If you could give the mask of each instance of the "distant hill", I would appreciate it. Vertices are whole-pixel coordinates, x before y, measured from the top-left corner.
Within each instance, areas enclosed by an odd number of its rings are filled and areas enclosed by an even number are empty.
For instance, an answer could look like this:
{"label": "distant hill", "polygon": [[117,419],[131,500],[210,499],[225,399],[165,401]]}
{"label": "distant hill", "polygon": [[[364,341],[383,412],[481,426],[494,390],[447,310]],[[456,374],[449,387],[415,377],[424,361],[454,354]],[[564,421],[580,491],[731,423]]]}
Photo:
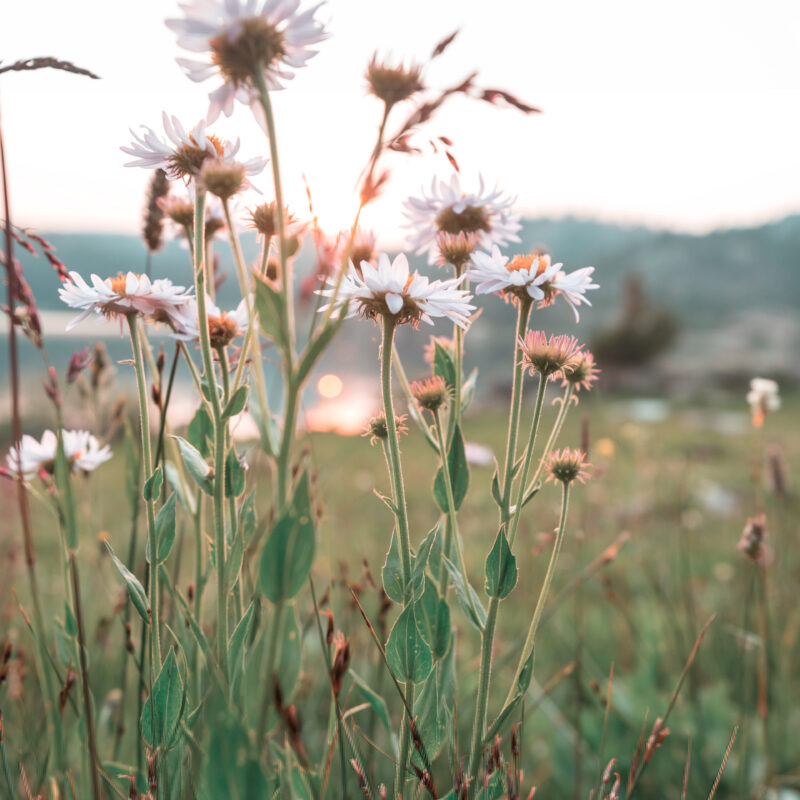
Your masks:
{"label": "distant hill", "polygon": [[[667,374],[697,371],[712,365],[717,372],[798,372],[800,329],[800,216],[792,216],[765,226],[715,231],[706,235],[688,235],[573,218],[525,220],[521,234],[521,251],[543,245],[570,269],[593,264],[601,290],[592,294],[593,307],[583,313],[579,334],[584,340],[616,317],[620,290],[627,274],[640,274],[646,294],[675,313],[682,331],[676,349],[659,366]],[[46,234],[67,267],[87,276],[93,272],[105,276],[129,269],[143,271],[146,249],[134,235],[84,234]],[[485,322],[472,333],[469,360],[492,374],[497,362],[506,356],[513,312],[494,298],[479,298],[479,305],[484,308]],[[45,260],[17,252],[42,310],[64,310],[57,297],[58,278]],[[192,280],[188,251],[174,241],[153,257],[152,273],[189,285]],[[363,336],[343,337],[333,352],[343,368],[356,367],[365,355],[358,345]],[[220,305],[231,305],[238,292],[227,247],[222,239],[216,249],[229,276],[220,292]],[[576,331],[570,310],[562,305],[547,311],[540,324],[550,330]],[[311,268],[313,257],[308,245],[298,258],[298,276]],[[244,236],[246,258],[257,258],[255,235]],[[421,259],[411,261],[430,274],[437,272]],[[409,345],[419,354],[419,338]]]}

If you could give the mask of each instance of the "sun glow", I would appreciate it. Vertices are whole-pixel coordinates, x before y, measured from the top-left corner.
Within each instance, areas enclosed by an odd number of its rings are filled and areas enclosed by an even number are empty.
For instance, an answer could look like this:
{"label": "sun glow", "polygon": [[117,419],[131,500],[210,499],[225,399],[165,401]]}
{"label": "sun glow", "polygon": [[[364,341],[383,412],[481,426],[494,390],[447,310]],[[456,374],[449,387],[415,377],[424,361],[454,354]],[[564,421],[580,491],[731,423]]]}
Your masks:
{"label": "sun glow", "polygon": [[325,398],[332,399],[337,397],[341,394],[343,387],[342,381],[336,374],[327,374],[320,377],[317,383],[317,390],[320,395]]}

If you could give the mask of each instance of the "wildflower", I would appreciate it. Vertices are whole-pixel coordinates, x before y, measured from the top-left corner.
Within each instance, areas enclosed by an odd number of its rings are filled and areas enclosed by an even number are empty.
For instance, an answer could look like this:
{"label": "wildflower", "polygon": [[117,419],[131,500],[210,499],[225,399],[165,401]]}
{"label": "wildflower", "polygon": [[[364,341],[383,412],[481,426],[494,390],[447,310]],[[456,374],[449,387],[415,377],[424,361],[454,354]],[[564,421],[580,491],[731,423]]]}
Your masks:
{"label": "wildflower", "polygon": [[551,335],[549,341],[544,331],[528,331],[524,339],[520,338],[519,343],[523,353],[523,364],[533,373],[538,373],[545,379],[563,377],[571,373],[577,361],[581,347],[575,337],[566,335]]}
{"label": "wildflower", "polygon": [[567,485],[576,480],[585,483],[591,465],[585,462],[585,453],[576,449],[565,448],[551,452],[544,464],[548,474],[547,480],[557,480]]}
{"label": "wildflower", "polygon": [[[207,295],[206,298],[206,309],[211,347],[216,349],[227,346],[246,329],[249,321],[247,298],[241,301],[235,310],[229,312],[221,311]],[[186,341],[199,341],[200,333],[198,321],[198,312],[196,299],[192,297],[186,304],[175,309],[169,314],[169,319],[175,330],[175,338]]]}
{"label": "wildflower", "polygon": [[366,76],[369,91],[375,96],[383,101],[388,109],[394,105],[407,99],[424,89],[421,77],[421,67],[413,65],[406,67],[402,65],[391,66],[386,62],[379,62],[375,53],[368,64]]}
{"label": "wildflower", "polygon": [[557,263],[553,264],[549,255],[545,253],[518,255],[510,259],[502,255],[496,246],[490,254],[476,252],[472,258],[473,268],[467,276],[477,282],[476,294],[496,293],[518,299],[530,299],[538,302],[540,307],[550,305],[560,293],[573,310],[579,322],[577,306],[583,304],[591,305],[584,295],[587,290],[600,288],[590,280],[595,267],[587,267],[568,273],[562,270],[563,264]]}
{"label": "wildflower", "polygon": [[[373,231],[361,228],[357,228],[349,248],[349,257],[358,271],[362,262],[365,261],[373,265],[377,255],[375,248],[376,242],[376,236]],[[350,234],[344,231],[341,235],[343,244],[346,246],[350,238]]]}
{"label": "wildflower", "polygon": [[[350,262],[350,272],[344,276],[337,295],[334,279],[328,279],[329,288],[320,290],[321,295],[332,298],[332,303],[339,308],[349,304],[348,318],[358,315],[375,320],[378,315],[393,319],[396,324],[411,323],[415,325],[421,320],[433,325],[432,317],[446,317],[462,328],[467,328],[470,312],[475,308],[468,303],[472,298],[467,291],[458,288],[463,278],[431,281],[415,272],[411,274],[406,256],[400,252],[391,263],[387,254],[380,254],[377,268],[366,261],[361,261],[361,276]],[[328,309],[328,304],[319,311]]]}
{"label": "wildflower", "polygon": [[435,376],[425,380],[413,382],[410,387],[411,393],[421,409],[426,409],[435,413],[448,398],[448,392],[446,384],[444,380],[441,376]]}
{"label": "wildflower", "polygon": [[[135,158],[129,162],[124,165],[155,169],[163,169],[170,180],[197,178],[206,160],[213,159],[229,164],[236,163],[234,159],[240,148],[239,140],[232,142],[224,140],[206,132],[206,120],[201,120],[187,133],[178,119],[162,112],[162,122],[167,141],[161,138],[149,127],[143,126],[144,134],[138,135],[131,130],[134,140],[130,146],[119,149]],[[267,160],[261,158],[255,158],[241,164],[246,175],[255,175],[263,170]]]}
{"label": "wildflower", "polygon": [[571,372],[565,372],[562,376],[562,386],[565,387],[570,383],[575,390],[586,389],[587,391],[591,389],[594,382],[596,381],[601,370],[596,366],[593,354],[589,350],[581,349],[576,355]]}
{"label": "wildflower", "polygon": [[[20,442],[19,450],[12,448],[6,457],[7,471],[14,476],[21,474],[27,480],[38,474],[54,474],[58,441],[56,434],[51,430],[45,430],[40,441],[29,435],[23,435]],[[77,431],[63,430],[64,453],[73,473],[83,472],[87,474],[112,457],[111,451],[108,445],[101,447],[96,437],[85,431]]]}
{"label": "wildflower", "polygon": [[263,122],[256,77],[261,73],[269,90],[283,89],[282,83],[293,78],[293,70],[303,66],[318,52],[310,47],[328,37],[322,25],[313,18],[318,5],[298,14],[299,1],[266,0],[260,4],[253,0],[188,0],[179,4],[185,16],[178,19],[166,19],[167,26],[177,34],[179,46],[196,54],[203,54],[204,60],[182,58],[176,59],[191,80],[201,82],[217,74],[222,78],[222,85],[210,93],[209,121],[214,122],[221,112],[230,117],[235,100],[252,106],[259,120]]}
{"label": "wildflower", "polygon": [[192,229],[194,218],[194,202],[192,198],[187,195],[182,195],[171,193],[163,197],[159,198],[157,202],[164,215],[181,228],[184,232],[188,229]]}
{"label": "wildflower", "polygon": [[[254,228],[261,234],[269,238],[275,236],[278,231],[277,225],[276,204],[275,202],[261,204],[250,210],[250,227]],[[290,213],[287,207],[284,207],[283,215],[284,223],[287,229],[298,226],[298,223],[294,215]]]}
{"label": "wildflower", "polygon": [[762,378],[753,378],[750,383],[750,390],[745,398],[751,407],[754,427],[761,427],[767,414],[780,408],[780,398],[778,394],[779,388],[777,382]]}
{"label": "wildflower", "polygon": [[129,272],[125,274],[120,273],[114,278],[102,279],[95,274],[91,274],[91,287],[76,271],[71,271],[68,278],[59,288],[59,296],[68,306],[82,310],[67,326],[68,331],[93,313],[99,314],[109,318],[138,313],[149,315],[168,312],[187,302],[190,293],[182,286],[177,286],[167,279],[150,280],[147,276]]}
{"label": "wildflower", "polygon": [[[378,441],[385,441],[388,437],[388,430],[386,417],[384,411],[378,411],[369,421],[362,435],[370,437],[370,444],[373,445]],[[398,434],[403,434],[407,433],[407,427],[405,423],[407,415],[395,416],[395,427]]]}
{"label": "wildflower", "polygon": [[770,560],[771,551],[767,543],[767,531],[765,515],[762,514],[748,519],[737,545],[738,549],[753,563],[766,564]]}
{"label": "wildflower", "polygon": [[421,198],[407,198],[405,215],[412,231],[409,237],[409,245],[418,254],[429,252],[429,264],[434,264],[441,256],[436,238],[443,232],[454,235],[461,233],[475,235],[481,248],[486,249],[519,240],[516,234],[521,227],[518,216],[511,211],[513,199],[502,195],[497,189],[486,191],[481,176],[477,193],[462,193],[458,175],[454,175],[449,183],[433,179],[430,195],[423,194]]}
{"label": "wildflower", "polygon": [[437,237],[436,244],[442,264],[451,264],[459,274],[470,262],[479,242],[479,236],[473,232],[466,233],[462,231],[457,234],[453,234],[443,230]]}
{"label": "wildflower", "polygon": [[251,186],[247,179],[244,165],[238,162],[229,162],[213,158],[205,160],[200,171],[200,180],[202,185],[213,195],[224,201],[243,190]]}

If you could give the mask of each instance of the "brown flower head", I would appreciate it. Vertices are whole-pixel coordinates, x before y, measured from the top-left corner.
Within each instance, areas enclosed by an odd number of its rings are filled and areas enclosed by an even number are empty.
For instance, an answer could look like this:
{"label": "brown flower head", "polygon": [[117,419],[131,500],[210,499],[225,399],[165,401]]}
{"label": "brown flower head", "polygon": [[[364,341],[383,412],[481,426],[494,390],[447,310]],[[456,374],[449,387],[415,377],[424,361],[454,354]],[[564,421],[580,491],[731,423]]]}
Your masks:
{"label": "brown flower head", "polygon": [[580,352],[580,345],[575,337],[566,335],[550,336],[549,341],[544,331],[532,331],[528,330],[524,339],[520,339],[519,343],[523,353],[523,364],[533,373],[538,373],[545,379],[561,377],[572,372]]}
{"label": "brown flower head", "polygon": [[576,449],[564,448],[561,450],[553,451],[548,457],[545,463],[545,467],[548,474],[547,480],[555,480],[567,485],[577,480],[585,484],[591,465],[585,462],[585,453]]}
{"label": "brown flower head", "polygon": [[212,194],[224,201],[241,191],[249,185],[244,166],[240,163],[231,160],[209,159],[204,162],[200,171],[200,180],[203,186]]}
{"label": "brown flower head", "polygon": [[749,518],[744,528],[737,546],[740,551],[753,563],[764,564],[768,563],[771,557],[771,551],[767,542],[766,516],[762,514],[757,516]]}
{"label": "brown flower head", "polygon": [[424,380],[413,382],[410,387],[411,392],[415,400],[420,408],[435,412],[447,401],[449,395],[447,386],[444,380],[441,376],[435,376]]}
{"label": "brown flower head", "polygon": [[[388,435],[388,430],[386,417],[384,411],[379,411],[370,419],[362,435],[370,437],[370,444],[374,445],[378,441],[383,441],[387,439]],[[407,433],[407,427],[405,423],[407,415],[395,416],[395,425],[398,435]]]}
{"label": "brown flower head", "polygon": [[379,62],[375,53],[367,66],[366,78],[369,92],[383,101],[388,108],[409,98],[425,88],[421,80],[421,67],[414,65],[406,67],[402,65],[393,66],[386,62]]}

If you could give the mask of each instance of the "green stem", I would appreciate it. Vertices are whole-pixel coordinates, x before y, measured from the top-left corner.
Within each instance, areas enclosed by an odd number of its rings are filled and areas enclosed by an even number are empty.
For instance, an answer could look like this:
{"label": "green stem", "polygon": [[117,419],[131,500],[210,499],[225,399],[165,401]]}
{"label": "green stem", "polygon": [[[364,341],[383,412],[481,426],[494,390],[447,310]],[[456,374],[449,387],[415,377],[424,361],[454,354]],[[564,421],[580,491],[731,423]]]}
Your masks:
{"label": "green stem", "polygon": [[558,414],[542,454],[542,457],[532,479],[526,488],[525,493],[527,495],[539,480],[544,467],[545,461],[551,451],[562,428],[569,408],[574,391],[574,385],[570,383],[566,388]]}
{"label": "green stem", "polygon": [[[452,480],[449,468],[447,453],[439,411],[433,411],[435,429],[440,450],[442,463],[442,468],[448,505],[447,517],[448,521],[448,531],[455,542],[458,563],[468,593],[468,597],[473,616],[477,619],[479,618],[472,593],[469,589],[470,585],[461,543],[457,520],[454,497],[452,487]],[[449,547],[446,541],[444,553],[449,559]]]}
{"label": "green stem", "polygon": [[[451,407],[451,411],[448,422],[447,440],[448,444],[452,441],[456,426],[461,424],[462,408],[463,366],[463,345],[464,329],[459,325],[454,323],[454,339],[455,351],[454,356],[455,380],[453,400]],[[456,278],[461,277],[462,272],[462,268],[455,268]]]}
{"label": "green stem", "polygon": [[[144,363],[137,314],[131,314],[127,316],[130,333],[139,397],[140,422],[142,441],[142,456],[144,480],[149,480],[153,470],[150,438],[149,403],[144,367]],[[148,537],[151,559],[148,569],[150,575],[149,592],[151,623],[152,632],[150,653],[151,669],[151,682],[155,681],[161,667],[161,645],[159,605],[160,604],[158,572],[152,561],[157,553],[156,544],[155,512],[153,499],[145,498]]]}
{"label": "green stem", "polygon": [[265,672],[265,689],[263,697],[262,710],[258,731],[257,740],[260,750],[263,750],[269,714],[273,696],[273,680],[280,647],[280,636],[285,608],[285,600],[279,599],[275,606],[275,612],[273,616],[273,623],[267,647],[267,668]]}
{"label": "green stem", "polygon": [[547,380],[546,376],[540,375],[536,402],[523,469],[520,479],[516,502],[510,527],[510,532],[508,538],[509,547],[513,549],[524,499],[526,495],[527,480],[532,461],[541,415],[544,398],[546,392]]}
{"label": "green stem", "polygon": [[[532,300],[521,298],[518,302],[518,316],[515,337],[513,378],[509,425],[506,448],[501,511],[501,527],[508,525],[510,514],[510,499],[514,473],[524,377],[520,341],[524,336],[532,308]],[[474,788],[480,763],[482,742],[486,723],[488,696],[491,674],[493,641],[500,600],[496,597],[491,597],[486,622],[482,635],[481,660],[468,770],[468,784]]]}
{"label": "green stem", "polygon": [[518,681],[528,659],[533,651],[536,632],[543,612],[558,560],[564,536],[569,499],[569,484],[565,482],[562,486],[562,499],[560,519],[556,539],[531,622],[519,662],[505,703],[513,699]]}

